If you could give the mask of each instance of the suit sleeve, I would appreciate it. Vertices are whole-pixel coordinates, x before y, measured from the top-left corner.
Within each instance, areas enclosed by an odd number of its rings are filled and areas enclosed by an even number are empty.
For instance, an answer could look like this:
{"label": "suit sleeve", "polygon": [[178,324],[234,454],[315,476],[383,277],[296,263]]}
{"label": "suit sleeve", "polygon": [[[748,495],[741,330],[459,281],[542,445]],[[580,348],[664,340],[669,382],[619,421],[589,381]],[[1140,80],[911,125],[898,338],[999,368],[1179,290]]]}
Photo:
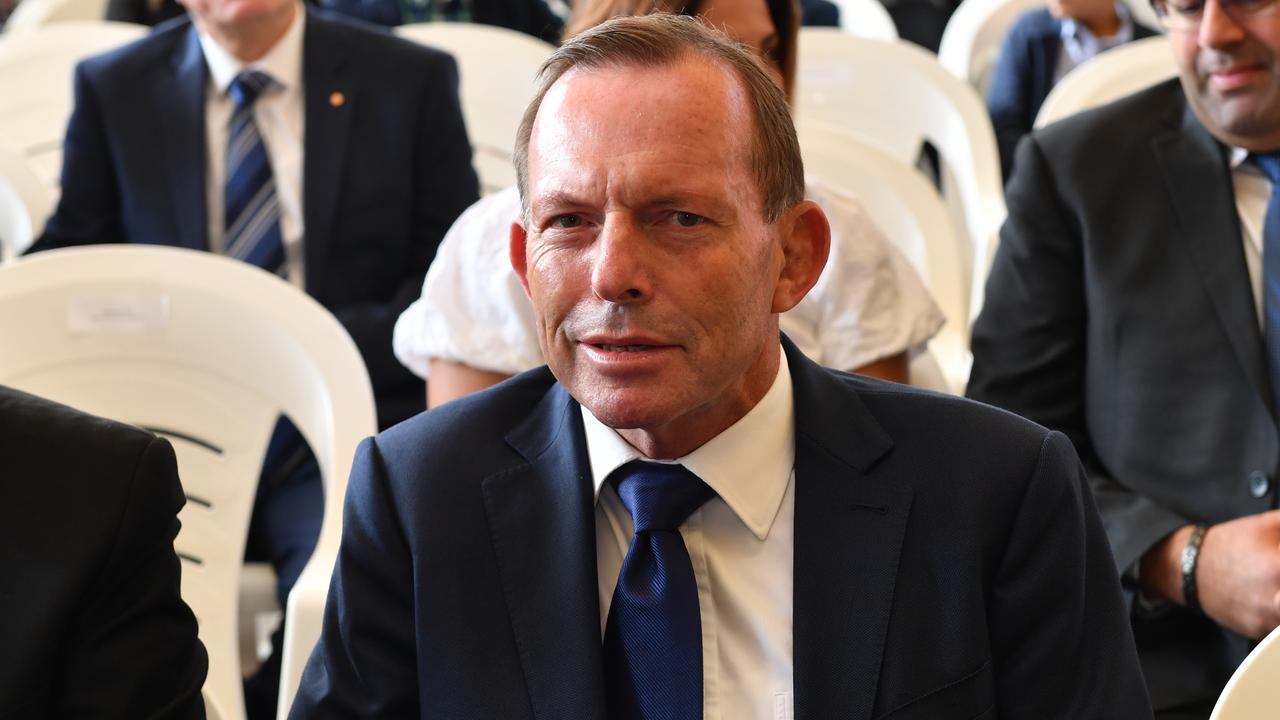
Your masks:
{"label": "suit sleeve", "polygon": [[167,441],[154,437],[142,452],[134,469],[129,497],[109,559],[88,592],[67,636],[76,640],[67,652],[61,679],[62,691],[53,693],[60,704],[48,714],[52,717],[113,717],[146,720],[175,720],[206,717],[201,691],[207,672],[207,655],[197,636],[197,620],[180,596],[180,562],[172,546],[180,525],[176,514],[185,502],[172,449]]}
{"label": "suit sleeve", "polygon": [[394,510],[384,466],[374,438],[363,441],[355,457],[344,510],[343,536],[327,599],[321,637],[306,666],[289,719],[373,717],[399,718],[418,717],[413,566],[401,523]]}
{"label": "suit sleeve", "polygon": [[1059,433],[1047,434],[1022,499],[995,576],[989,610],[998,716],[1016,718],[1152,718],[1152,713],[1131,630],[1107,542],[1082,469],[1068,441]]}
{"label": "suit sleeve", "polygon": [[61,193],[56,210],[47,223],[42,234],[26,252],[31,253],[62,247],[91,244],[124,242],[121,218],[121,202],[108,138],[97,89],[83,63],[77,65],[74,77],[74,108],[68,124],[63,151],[63,163],[61,173]]}
{"label": "suit sleeve", "polygon": [[415,387],[421,401],[421,381],[397,361],[393,353],[393,329],[398,316],[419,296],[425,274],[443,237],[458,215],[478,199],[478,180],[471,163],[471,152],[458,97],[458,73],[452,57],[434,53],[422,61],[425,77],[417,118],[413,178],[414,196],[410,259],[405,265],[402,279],[386,302],[368,302],[333,308],[334,313],[356,342],[367,365],[375,393],[382,397],[388,392],[409,385]]}
{"label": "suit sleeve", "polygon": [[987,105],[996,136],[1003,177],[1008,182],[1014,163],[1015,149],[1019,140],[1031,131],[1034,121],[1034,110],[1031,106],[1031,80],[1029,76],[1033,69],[1029,54],[1029,41],[1025,27],[1027,23],[1025,19],[1014,26],[1004,40],[988,90]]}
{"label": "suit sleeve", "polygon": [[1088,310],[1080,218],[1069,211],[1034,135],[1018,149],[1017,169],[1006,190],[1009,216],[1001,230],[1000,245],[986,285],[984,307],[974,326],[972,344],[974,361],[967,393],[971,397],[1006,409],[1068,435],[1084,465],[1120,571],[1131,568],[1149,548],[1187,520],[1125,487],[1122,481],[1110,476],[1097,458],[1085,413]]}

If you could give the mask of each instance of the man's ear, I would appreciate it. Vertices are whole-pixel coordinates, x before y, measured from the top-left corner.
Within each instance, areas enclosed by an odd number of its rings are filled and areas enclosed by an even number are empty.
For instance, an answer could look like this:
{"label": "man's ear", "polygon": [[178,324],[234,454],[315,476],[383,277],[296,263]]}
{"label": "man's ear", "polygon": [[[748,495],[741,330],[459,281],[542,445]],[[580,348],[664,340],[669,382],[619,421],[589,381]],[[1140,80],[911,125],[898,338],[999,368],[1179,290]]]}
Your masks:
{"label": "man's ear", "polygon": [[527,296],[530,296],[527,275],[526,247],[527,241],[527,233],[522,220],[518,219],[510,225],[509,240],[509,260],[513,269],[519,278]]}
{"label": "man's ear", "polygon": [[794,307],[817,282],[825,266],[830,251],[830,226],[825,214],[814,201],[805,200],[786,211],[778,221],[783,257],[783,265],[773,294],[772,313],[783,313]]}

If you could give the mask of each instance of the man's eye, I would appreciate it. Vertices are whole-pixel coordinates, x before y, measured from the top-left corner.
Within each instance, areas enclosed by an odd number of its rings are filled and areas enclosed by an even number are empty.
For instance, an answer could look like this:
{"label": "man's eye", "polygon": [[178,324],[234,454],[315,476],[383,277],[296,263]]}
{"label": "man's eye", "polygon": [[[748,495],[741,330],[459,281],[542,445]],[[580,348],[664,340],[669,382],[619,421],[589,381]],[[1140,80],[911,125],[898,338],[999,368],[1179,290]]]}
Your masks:
{"label": "man's eye", "polygon": [[693,227],[706,221],[704,217],[693,213],[682,211],[675,211],[672,216],[673,220],[682,227]]}
{"label": "man's eye", "polygon": [[1204,6],[1203,2],[1180,3],[1172,2],[1166,2],[1165,6],[1172,13],[1183,16],[1194,16],[1199,15],[1202,11]]}
{"label": "man's eye", "polygon": [[582,225],[583,221],[580,215],[573,214],[558,215],[552,219],[552,226],[557,228],[564,229],[576,228]]}

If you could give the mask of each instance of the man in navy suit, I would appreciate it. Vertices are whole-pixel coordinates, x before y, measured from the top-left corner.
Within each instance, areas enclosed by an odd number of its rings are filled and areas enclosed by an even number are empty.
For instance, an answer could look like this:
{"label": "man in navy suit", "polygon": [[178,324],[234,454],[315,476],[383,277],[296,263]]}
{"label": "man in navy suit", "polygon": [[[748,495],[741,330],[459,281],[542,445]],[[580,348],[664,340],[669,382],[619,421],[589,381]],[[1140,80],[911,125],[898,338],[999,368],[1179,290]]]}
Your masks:
{"label": "man in navy suit", "polygon": [[[395,361],[390,343],[395,320],[416,296],[440,240],[456,216],[478,197],[478,189],[458,100],[456,67],[449,56],[289,0],[186,0],[191,17],[172,21],[141,41],[82,63],[75,73],[75,109],[67,129],[60,203],[31,252],[64,246],[116,242],[173,245],[236,254],[280,274],[330,309],[356,341],[369,371],[383,427],[422,409],[423,383]],[[279,578],[281,602],[306,562],[319,530],[322,495],[316,464],[293,426],[282,422],[268,452],[250,535],[250,554],[272,561]],[[268,261],[240,251],[247,227],[258,231],[252,242],[272,243]],[[261,86],[256,98],[241,106],[243,81],[252,76]],[[231,217],[240,191],[254,200],[243,214]],[[256,173],[241,181],[246,158],[257,158]]]}
{"label": "man in navy suit", "polygon": [[568,41],[547,64],[518,136],[517,167],[525,214],[511,229],[511,260],[533,302],[546,367],[430,411],[363,443],[355,462],[321,641],[309,661],[291,717],[608,718],[1150,718],[1150,712],[1106,539],[1076,456],[1065,438],[994,408],[820,368],[779,336],[777,319],[817,281],[827,256],[830,229],[820,207],[804,198],[803,168],[785,97],[761,61],[692,19],[654,15],[611,20]]}
{"label": "man in navy suit", "polygon": [[1038,111],[1055,84],[1071,70],[1099,53],[1128,41],[1153,36],[1155,31],[1133,20],[1126,4],[1113,0],[1052,0],[1047,7],[1030,10],[1020,16],[1005,38],[988,90],[987,106],[996,132],[1004,179],[1010,178],[1014,160],[1014,150],[1019,140],[1031,131]]}

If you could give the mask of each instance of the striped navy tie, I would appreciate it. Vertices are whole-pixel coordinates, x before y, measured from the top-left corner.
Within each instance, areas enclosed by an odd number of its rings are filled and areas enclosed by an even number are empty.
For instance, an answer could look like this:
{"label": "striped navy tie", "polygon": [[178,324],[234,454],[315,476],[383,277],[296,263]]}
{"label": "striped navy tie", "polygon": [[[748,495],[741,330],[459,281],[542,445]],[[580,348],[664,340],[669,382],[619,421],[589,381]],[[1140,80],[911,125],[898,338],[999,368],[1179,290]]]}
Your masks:
{"label": "striped navy tie", "polygon": [[262,92],[279,87],[274,79],[262,71],[243,71],[232,80],[228,92],[235,105],[229,127],[225,171],[224,254],[258,266],[272,273],[282,273],[284,269],[284,253],[279,221],[281,210],[272,171],[266,149],[253,117],[253,105]]}

